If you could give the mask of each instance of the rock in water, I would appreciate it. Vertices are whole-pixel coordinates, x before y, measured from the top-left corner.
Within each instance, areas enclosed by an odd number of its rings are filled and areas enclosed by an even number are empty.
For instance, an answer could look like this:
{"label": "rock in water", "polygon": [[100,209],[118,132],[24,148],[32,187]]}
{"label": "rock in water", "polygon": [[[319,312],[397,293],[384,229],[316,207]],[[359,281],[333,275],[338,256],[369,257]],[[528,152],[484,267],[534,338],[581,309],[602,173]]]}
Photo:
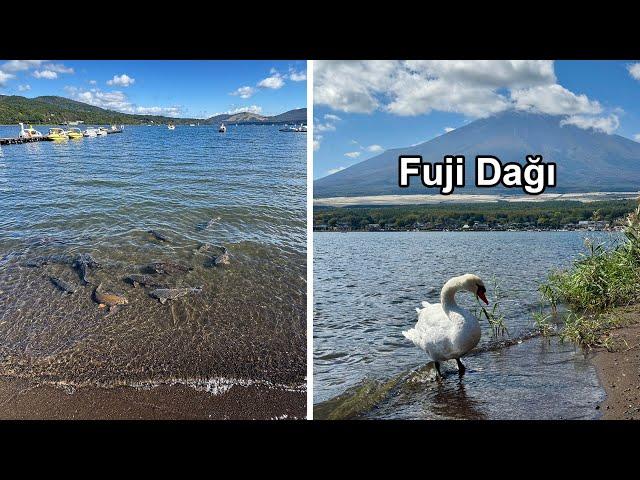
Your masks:
{"label": "rock in water", "polygon": [[201,231],[207,230],[207,229],[211,227],[219,221],[222,219],[219,215],[218,217],[216,217],[211,219],[207,222],[200,223],[196,225],[196,230]]}
{"label": "rock in water", "polygon": [[222,247],[224,252],[220,255],[214,258],[214,262],[213,260],[215,266],[220,265],[226,265],[230,263],[230,255],[226,247]]}
{"label": "rock in water", "polygon": [[57,287],[61,290],[67,293],[71,294],[75,293],[77,289],[76,286],[57,277],[52,276],[50,277],[49,277],[51,282]]}
{"label": "rock in water", "polygon": [[124,305],[128,304],[127,299],[122,295],[116,293],[103,291],[101,283],[96,288],[94,292],[94,300],[101,305],[107,306],[111,308],[120,305]]}
{"label": "rock in water", "polygon": [[152,235],[157,239],[164,242],[170,242],[170,239],[165,235],[158,232],[154,230],[149,230],[148,233]]}
{"label": "rock in water", "polygon": [[167,300],[173,300],[187,295],[191,293],[199,293],[202,291],[202,287],[191,287],[189,288],[163,288],[154,290],[150,292],[150,296],[159,300],[161,304],[165,304]]}

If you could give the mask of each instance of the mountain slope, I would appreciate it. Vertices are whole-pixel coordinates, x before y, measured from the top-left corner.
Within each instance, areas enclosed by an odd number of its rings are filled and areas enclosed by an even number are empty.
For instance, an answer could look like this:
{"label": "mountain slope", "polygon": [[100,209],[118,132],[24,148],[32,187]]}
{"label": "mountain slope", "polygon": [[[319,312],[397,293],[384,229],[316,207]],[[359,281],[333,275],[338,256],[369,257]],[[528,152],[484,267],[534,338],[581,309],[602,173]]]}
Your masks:
{"label": "mountain slope", "polygon": [[235,114],[224,114],[206,119],[178,118],[156,115],[145,115],[129,114],[108,110],[63,97],[55,96],[43,96],[32,98],[28,98],[20,96],[8,96],[0,95],[0,124],[15,124],[19,122],[38,124],[57,124],[69,121],[81,120],[88,124],[137,124],[160,123],[164,124],[171,122],[178,124],[186,124],[198,122],[209,124],[214,124],[222,121],[236,123],[285,123],[279,117],[286,117],[294,112],[298,122],[306,122],[306,109],[293,110],[273,117],[259,115],[249,112],[239,112]]}
{"label": "mountain slope", "polygon": [[[456,188],[455,193],[489,193],[489,189],[476,189],[475,184],[475,156],[480,155],[495,155],[504,163],[513,161],[524,164],[526,154],[542,154],[545,162],[552,161],[557,163],[557,187],[547,192],[637,191],[640,187],[640,144],[624,137],[583,129],[570,125],[560,126],[561,117],[514,112],[508,112],[496,116],[478,120],[448,133],[416,146],[390,150],[372,158],[314,182],[314,196],[321,197],[399,194],[438,194],[438,190],[423,187],[417,177],[412,179],[410,188],[399,188],[398,183],[398,156],[404,154],[422,155],[424,161],[441,162],[444,155],[466,155],[466,176],[464,189]],[[519,189],[505,189],[497,187],[491,191],[518,194],[523,192]]]}

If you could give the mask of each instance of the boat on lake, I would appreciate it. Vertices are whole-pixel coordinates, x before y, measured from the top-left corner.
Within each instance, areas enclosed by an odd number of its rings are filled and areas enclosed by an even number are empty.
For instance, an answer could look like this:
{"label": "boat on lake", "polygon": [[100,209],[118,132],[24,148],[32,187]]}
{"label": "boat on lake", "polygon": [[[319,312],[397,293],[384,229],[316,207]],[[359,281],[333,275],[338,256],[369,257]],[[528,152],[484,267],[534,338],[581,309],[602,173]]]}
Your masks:
{"label": "boat on lake", "polygon": [[66,131],[67,137],[73,139],[81,139],[83,136],[83,132],[79,129],[81,128],[73,127],[75,128],[71,128]]}
{"label": "boat on lake", "polygon": [[175,130],[175,125],[171,123],[169,124],[168,125],[168,129],[171,130]]}
{"label": "boat on lake", "polygon": [[61,128],[57,127],[52,127],[54,128],[50,128],[46,138],[48,138],[52,140],[65,140],[69,138],[65,130]]}
{"label": "boat on lake", "polygon": [[23,123],[19,123],[21,129],[20,132],[19,137],[24,139],[33,138],[39,138],[43,136],[42,133],[36,130],[31,126],[33,125],[29,125],[29,127],[25,129]]}
{"label": "boat on lake", "polygon": [[302,124],[298,127],[297,124],[292,126],[287,126],[285,123],[285,128],[281,128],[280,131],[283,132],[305,133],[307,132],[307,126]]}
{"label": "boat on lake", "polygon": [[96,132],[97,136],[105,136],[109,133],[108,132],[107,128],[103,127],[99,127]]}
{"label": "boat on lake", "polygon": [[221,133],[225,133],[227,129],[227,127],[223,124],[225,123],[222,123],[219,128],[219,132]]}
{"label": "boat on lake", "polygon": [[88,128],[83,132],[83,136],[86,137],[96,137],[98,133],[98,129],[91,127],[89,128]]}

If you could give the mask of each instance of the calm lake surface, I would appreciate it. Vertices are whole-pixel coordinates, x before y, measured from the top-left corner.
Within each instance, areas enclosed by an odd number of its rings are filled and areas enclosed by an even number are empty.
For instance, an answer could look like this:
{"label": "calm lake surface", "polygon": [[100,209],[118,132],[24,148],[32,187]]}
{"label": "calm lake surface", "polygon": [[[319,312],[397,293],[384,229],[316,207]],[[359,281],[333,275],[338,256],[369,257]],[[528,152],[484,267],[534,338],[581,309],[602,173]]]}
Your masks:
{"label": "calm lake surface", "polygon": [[[557,339],[529,338],[533,328],[533,312],[540,310],[538,285],[552,269],[566,266],[580,253],[585,252],[584,241],[586,236],[596,241],[615,242],[620,238],[615,234],[600,232],[484,232],[328,233],[316,232],[314,236],[314,400],[316,404],[335,398],[350,389],[346,396],[354,396],[354,390],[370,380],[393,383],[393,387],[384,400],[362,414],[366,418],[590,418],[597,416],[596,406],[604,397],[594,370],[583,353],[570,344],[560,344]],[[483,332],[477,351],[466,359],[467,374],[459,380],[455,361],[443,365],[444,383],[433,382],[422,367],[428,362],[427,355],[403,337],[402,332],[416,324],[416,309],[422,300],[438,303],[441,287],[450,277],[474,272],[484,279],[491,305],[495,299],[494,279],[499,284],[501,312],[505,313],[508,336],[494,336],[486,320],[481,321]],[[461,292],[456,297],[459,304],[471,309],[476,305],[472,295]],[[513,345],[504,347],[504,340],[513,340]]]}
{"label": "calm lake surface", "polygon": [[[216,126],[177,126],[173,132],[164,127],[126,127],[124,133],[95,138],[5,146],[0,151],[0,376],[19,376],[45,382],[74,385],[133,385],[175,382],[214,387],[219,378],[297,387],[304,384],[306,371],[306,135],[279,132],[277,126],[228,126],[227,134],[219,134]],[[152,288],[134,287],[123,280],[129,274],[146,272],[150,262],[171,262],[190,269],[186,272],[154,273],[154,282],[169,287],[203,287],[202,292],[162,304],[149,295]],[[123,294],[130,303],[109,314],[92,299],[95,287],[102,282],[103,290]],[[88,271],[89,285],[84,285],[72,261],[80,254],[89,253],[101,266]],[[52,275],[78,288],[74,294],[65,294],[51,282]],[[229,265],[213,265],[213,260],[226,247],[231,256]],[[0,137],[17,136],[18,127],[0,127]],[[160,241],[147,232],[154,229],[170,241]],[[50,259],[39,267],[31,266],[41,258]],[[34,126],[45,134],[49,128]]]}

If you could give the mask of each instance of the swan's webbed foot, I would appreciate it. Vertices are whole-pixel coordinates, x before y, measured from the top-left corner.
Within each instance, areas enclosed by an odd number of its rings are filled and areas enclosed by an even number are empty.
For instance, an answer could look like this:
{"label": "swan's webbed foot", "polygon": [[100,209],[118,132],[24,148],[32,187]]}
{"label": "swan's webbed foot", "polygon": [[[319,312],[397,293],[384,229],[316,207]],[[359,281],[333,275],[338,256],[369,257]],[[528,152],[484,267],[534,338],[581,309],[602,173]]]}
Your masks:
{"label": "swan's webbed foot", "polygon": [[456,358],[459,374],[461,376],[465,374],[466,369],[459,358]]}

